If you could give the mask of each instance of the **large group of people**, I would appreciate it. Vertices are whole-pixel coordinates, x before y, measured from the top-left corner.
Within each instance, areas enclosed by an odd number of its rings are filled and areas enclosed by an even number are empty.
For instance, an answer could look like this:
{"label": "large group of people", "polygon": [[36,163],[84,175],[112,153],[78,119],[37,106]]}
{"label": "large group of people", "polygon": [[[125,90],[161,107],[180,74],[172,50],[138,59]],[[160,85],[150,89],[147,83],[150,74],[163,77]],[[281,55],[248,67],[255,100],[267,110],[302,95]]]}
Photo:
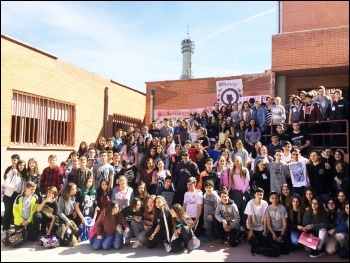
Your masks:
{"label": "large group of people", "polygon": [[[243,103],[241,109],[237,103],[220,107],[216,102],[210,117],[206,112],[189,114],[188,118],[178,119],[164,118],[162,128],[154,120],[150,126],[143,125],[141,129],[130,127],[126,132],[119,128],[113,138],[100,137],[97,144],[81,142],[77,151],[72,151],[66,160],[59,163],[55,154],[48,155],[48,166],[41,171],[35,158],[30,158],[27,164],[17,153],[11,156],[11,165],[5,170],[3,201],[5,205],[5,213],[2,222],[4,236],[9,234],[12,223],[16,229],[26,226],[28,230],[28,240],[35,241],[41,236],[55,234],[58,225],[87,224],[87,217],[92,218],[96,225],[96,234],[89,237],[92,249],[118,249],[131,244],[131,238],[135,238],[131,248],[164,246],[167,252],[188,252],[192,236],[202,237],[205,243],[217,239],[234,247],[244,238],[251,242],[257,236],[265,236],[280,249],[282,254],[287,254],[299,246],[298,239],[303,231],[318,236],[321,230],[327,232],[321,239],[322,244],[315,250],[305,247],[312,257],[318,257],[325,253],[348,252],[349,216],[349,164],[344,161],[344,149],[336,149],[335,145],[341,147],[341,136],[309,136],[319,132],[347,133],[344,120],[348,118],[348,103],[341,95],[341,90],[335,90],[333,100],[324,95],[325,88],[321,86],[315,93],[300,92],[299,96],[291,96],[288,104],[283,106],[280,98],[267,97],[265,102],[252,99]],[[329,125],[325,120],[333,120]]]}

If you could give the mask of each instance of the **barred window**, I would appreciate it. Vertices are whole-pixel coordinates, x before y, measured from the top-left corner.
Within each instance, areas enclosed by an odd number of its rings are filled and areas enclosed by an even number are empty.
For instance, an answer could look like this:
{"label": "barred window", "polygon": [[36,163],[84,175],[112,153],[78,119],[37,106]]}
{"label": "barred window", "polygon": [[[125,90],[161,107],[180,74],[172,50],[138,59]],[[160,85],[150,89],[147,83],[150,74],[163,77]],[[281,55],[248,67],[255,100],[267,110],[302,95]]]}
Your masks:
{"label": "barred window", "polygon": [[75,120],[75,105],[48,98],[38,96],[18,91],[14,91],[12,101],[12,112],[11,135],[11,143],[15,145],[42,146],[74,146]]}

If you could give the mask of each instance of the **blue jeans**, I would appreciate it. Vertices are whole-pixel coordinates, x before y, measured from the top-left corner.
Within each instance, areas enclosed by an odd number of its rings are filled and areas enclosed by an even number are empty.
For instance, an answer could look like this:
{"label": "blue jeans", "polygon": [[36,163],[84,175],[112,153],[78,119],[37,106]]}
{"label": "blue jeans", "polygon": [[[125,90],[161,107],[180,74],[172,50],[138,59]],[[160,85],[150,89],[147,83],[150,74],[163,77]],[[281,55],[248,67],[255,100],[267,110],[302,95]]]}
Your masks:
{"label": "blue jeans", "polygon": [[92,243],[92,247],[94,250],[98,250],[102,248],[102,249],[107,250],[108,250],[112,247],[115,235],[111,235],[107,236],[102,238],[103,239],[98,239],[97,236],[92,240],[89,242]]}
{"label": "blue jeans", "polygon": [[294,246],[298,246],[301,244],[298,241],[300,236],[302,232],[303,231],[296,230],[295,231],[291,231],[291,241]]}
{"label": "blue jeans", "polygon": [[114,247],[116,250],[120,249],[123,245],[123,234],[119,234],[118,231],[115,235],[114,242]]}

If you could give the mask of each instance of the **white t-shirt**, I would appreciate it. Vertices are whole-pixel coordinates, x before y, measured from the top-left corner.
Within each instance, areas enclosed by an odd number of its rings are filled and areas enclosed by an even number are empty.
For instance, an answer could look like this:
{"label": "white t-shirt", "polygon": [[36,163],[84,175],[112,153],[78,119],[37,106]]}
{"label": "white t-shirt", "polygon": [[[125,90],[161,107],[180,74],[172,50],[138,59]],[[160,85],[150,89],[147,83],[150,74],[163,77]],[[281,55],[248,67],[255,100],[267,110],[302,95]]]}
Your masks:
{"label": "white t-shirt", "polygon": [[198,206],[199,204],[203,204],[203,195],[202,191],[198,191],[196,190],[193,192],[186,192],[184,196],[184,204],[186,204],[186,211],[188,215],[192,218],[195,218],[197,215],[198,210]]}
{"label": "white t-shirt", "polygon": [[[263,221],[266,209],[267,209],[268,205],[268,204],[265,200],[261,200],[261,204],[259,206],[255,205],[254,200],[255,199],[253,199],[248,202],[245,210],[244,213],[251,216],[252,220],[252,224],[253,230],[258,231],[263,231],[264,229]],[[248,219],[247,222],[247,226],[249,226],[248,223]]]}
{"label": "white t-shirt", "polygon": [[308,159],[301,157],[298,162],[290,161],[288,164],[290,171],[291,175],[291,179],[293,187],[301,187],[305,186],[306,187],[310,185],[308,176],[307,171],[306,165],[308,161]]}

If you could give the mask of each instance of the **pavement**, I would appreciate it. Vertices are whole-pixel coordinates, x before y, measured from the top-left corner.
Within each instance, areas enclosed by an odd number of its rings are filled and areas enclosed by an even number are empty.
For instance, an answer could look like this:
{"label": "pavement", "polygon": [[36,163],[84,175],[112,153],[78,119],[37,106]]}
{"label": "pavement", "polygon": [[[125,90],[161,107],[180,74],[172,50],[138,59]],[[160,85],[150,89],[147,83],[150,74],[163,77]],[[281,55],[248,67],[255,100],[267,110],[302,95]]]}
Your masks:
{"label": "pavement", "polygon": [[287,255],[282,255],[276,258],[267,257],[260,255],[253,256],[250,252],[250,244],[246,241],[242,241],[237,247],[233,248],[226,244],[220,244],[218,238],[207,243],[201,243],[199,248],[191,251],[187,254],[182,253],[167,253],[161,245],[154,249],[149,249],[145,247],[134,249],[131,247],[136,239],[132,237],[130,246],[125,246],[118,250],[112,249],[105,251],[103,250],[93,251],[88,241],[81,242],[75,247],[59,247],[51,249],[46,249],[37,242],[27,242],[18,248],[6,247],[1,244],[1,262],[95,262],[188,262],[350,262],[347,260],[341,259],[336,255],[330,255],[326,254],[318,258],[310,258],[309,254],[301,247]]}

